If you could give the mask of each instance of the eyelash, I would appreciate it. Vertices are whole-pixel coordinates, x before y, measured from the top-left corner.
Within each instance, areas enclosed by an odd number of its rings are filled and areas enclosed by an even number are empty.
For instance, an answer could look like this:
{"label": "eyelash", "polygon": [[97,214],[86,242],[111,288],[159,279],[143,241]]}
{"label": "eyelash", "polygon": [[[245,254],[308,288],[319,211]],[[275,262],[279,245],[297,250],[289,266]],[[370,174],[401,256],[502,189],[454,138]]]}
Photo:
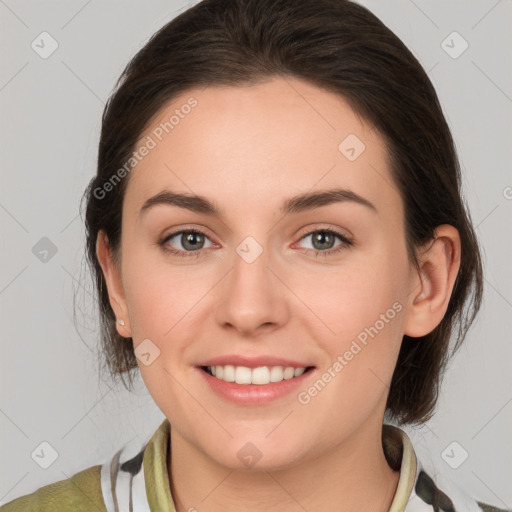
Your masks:
{"label": "eyelash", "polygon": [[[352,246],[353,242],[337,231],[331,228],[323,228],[308,232],[299,239],[301,240],[315,233],[329,233],[338,237],[342,243],[337,247],[324,251],[312,249],[308,249],[307,251],[313,251],[316,257],[320,256],[324,257],[328,256],[332,256]],[[171,233],[157,243],[162,247],[162,249],[166,252],[179,257],[201,257],[207,252],[203,250],[191,251],[183,251],[170,248],[167,244],[168,241],[178,235],[185,233],[199,234],[208,237],[204,232],[196,229],[188,229]]]}

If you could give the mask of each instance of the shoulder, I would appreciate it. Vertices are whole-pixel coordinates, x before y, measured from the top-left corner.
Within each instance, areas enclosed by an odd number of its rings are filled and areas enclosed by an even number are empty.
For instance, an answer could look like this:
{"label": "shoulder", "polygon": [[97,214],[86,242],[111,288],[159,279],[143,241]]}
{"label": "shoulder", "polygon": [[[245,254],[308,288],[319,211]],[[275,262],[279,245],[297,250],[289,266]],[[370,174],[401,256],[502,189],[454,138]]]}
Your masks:
{"label": "shoulder", "polygon": [[454,481],[442,473],[428,474],[424,469],[420,467],[413,494],[411,498],[431,506],[433,510],[446,510],[470,512],[511,512],[510,508],[501,508],[495,505],[488,504],[478,498]]}
{"label": "shoulder", "polygon": [[15,499],[0,507],[0,512],[62,512],[66,511],[81,512],[91,511],[100,512],[106,512],[106,508],[103,500],[101,486],[101,465],[97,465],[78,472],[69,478],[41,487],[32,493]]}
{"label": "shoulder", "polygon": [[424,464],[417,455],[410,438],[405,431],[394,425],[384,424],[382,441],[385,455],[391,467],[396,470],[400,469],[400,477],[396,493],[389,512],[512,512],[511,508],[502,508],[495,504],[491,504],[478,498],[471,492],[438,468],[427,458],[428,464]]}

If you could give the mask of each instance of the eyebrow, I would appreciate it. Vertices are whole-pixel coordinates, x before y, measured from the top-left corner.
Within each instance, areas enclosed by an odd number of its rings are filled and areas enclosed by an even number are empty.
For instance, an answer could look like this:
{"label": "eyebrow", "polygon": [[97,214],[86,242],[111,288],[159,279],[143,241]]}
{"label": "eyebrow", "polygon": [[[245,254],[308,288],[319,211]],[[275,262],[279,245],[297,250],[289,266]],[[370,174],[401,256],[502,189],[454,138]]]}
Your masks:
{"label": "eyebrow", "polygon": [[[337,203],[352,202],[366,207],[374,213],[378,213],[377,209],[371,202],[352,191],[345,189],[337,188],[318,192],[308,193],[301,194],[290,198],[284,202],[281,208],[281,214],[285,215],[287,214],[298,213],[315,209],[324,206]],[[168,190],[163,190],[145,201],[139,212],[139,217],[153,207],[159,205],[172,205],[192,211],[222,218],[223,216],[221,209],[216,203],[203,196],[198,195],[178,193]]]}

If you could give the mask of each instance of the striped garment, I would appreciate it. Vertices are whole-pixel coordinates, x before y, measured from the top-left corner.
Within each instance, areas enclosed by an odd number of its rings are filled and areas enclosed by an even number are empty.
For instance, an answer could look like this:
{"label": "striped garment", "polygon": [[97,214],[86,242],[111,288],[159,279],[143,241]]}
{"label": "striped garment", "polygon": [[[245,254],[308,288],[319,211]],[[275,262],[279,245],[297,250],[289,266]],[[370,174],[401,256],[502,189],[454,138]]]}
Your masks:
{"label": "striped garment", "polygon": [[[170,423],[166,418],[148,441],[142,444],[137,439],[125,444],[103,463],[84,470],[67,479],[42,487],[33,493],[16,499],[0,507],[1,512],[176,512],[170,489],[167,464],[170,435]],[[512,510],[495,507],[475,499],[453,482],[439,474],[433,478],[424,469],[415,453],[410,440],[406,433],[397,426],[383,424],[383,446],[385,455],[391,467],[400,471],[398,486],[389,512],[512,512]],[[196,512],[195,507],[190,507],[187,512]]]}

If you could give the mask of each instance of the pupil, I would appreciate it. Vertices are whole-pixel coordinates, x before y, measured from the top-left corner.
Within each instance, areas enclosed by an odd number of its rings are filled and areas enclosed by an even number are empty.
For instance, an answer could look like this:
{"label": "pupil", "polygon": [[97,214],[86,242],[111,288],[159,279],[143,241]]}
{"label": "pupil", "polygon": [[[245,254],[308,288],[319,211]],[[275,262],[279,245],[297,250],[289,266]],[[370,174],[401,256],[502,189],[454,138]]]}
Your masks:
{"label": "pupil", "polygon": [[202,235],[198,233],[190,233],[184,237],[185,243],[182,245],[186,248],[193,249],[197,249],[197,247],[198,243],[194,244],[194,239],[198,237],[200,238]]}
{"label": "pupil", "polygon": [[319,232],[314,239],[314,245],[318,240],[321,244],[325,242],[326,244],[325,239],[329,240],[330,237],[331,239],[331,244],[328,244],[328,247],[320,247],[323,248],[331,248],[332,246],[332,240],[333,236],[331,233],[325,232]]}

